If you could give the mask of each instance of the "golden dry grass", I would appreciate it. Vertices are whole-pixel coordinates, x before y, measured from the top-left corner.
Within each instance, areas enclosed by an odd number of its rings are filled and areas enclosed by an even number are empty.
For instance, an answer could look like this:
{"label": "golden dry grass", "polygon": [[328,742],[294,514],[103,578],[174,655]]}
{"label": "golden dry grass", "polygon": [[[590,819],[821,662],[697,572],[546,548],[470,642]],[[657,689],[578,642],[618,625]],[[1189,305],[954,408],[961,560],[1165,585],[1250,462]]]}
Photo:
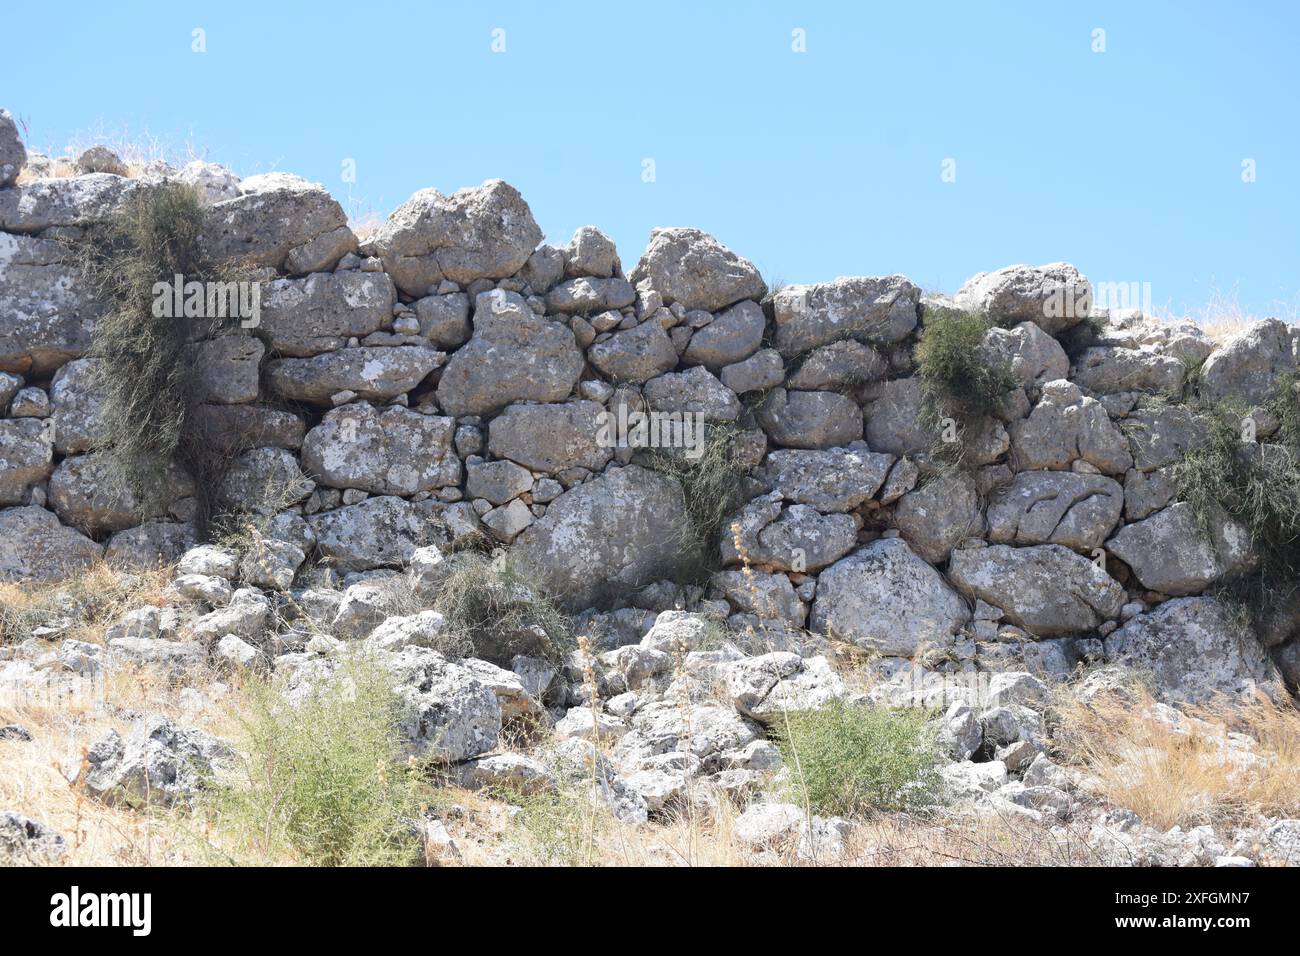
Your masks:
{"label": "golden dry grass", "polygon": [[1187,709],[1180,719],[1141,690],[1131,702],[1117,696],[1102,696],[1089,703],[1061,697],[1056,745],[1091,779],[1091,788],[1112,804],[1133,810],[1144,822],[1159,828],[1238,824],[1260,815],[1295,816],[1300,813],[1300,712],[1289,702],[1277,704],[1262,695],[1248,702]]}

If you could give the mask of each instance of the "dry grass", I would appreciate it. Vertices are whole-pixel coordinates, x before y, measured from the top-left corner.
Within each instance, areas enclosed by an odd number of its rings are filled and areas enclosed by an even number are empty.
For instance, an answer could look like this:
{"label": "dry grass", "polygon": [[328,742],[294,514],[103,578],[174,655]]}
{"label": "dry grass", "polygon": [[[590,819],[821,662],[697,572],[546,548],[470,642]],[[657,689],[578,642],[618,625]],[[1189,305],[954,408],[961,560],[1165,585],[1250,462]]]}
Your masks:
{"label": "dry grass", "polygon": [[1090,788],[1111,803],[1133,810],[1144,822],[1158,828],[1240,824],[1260,815],[1289,816],[1300,814],[1300,711],[1289,703],[1276,704],[1262,695],[1248,702],[1187,709],[1180,719],[1171,708],[1159,706],[1146,692],[1138,691],[1132,702],[1116,696],[1102,696],[1087,704],[1063,697],[1057,707],[1060,721],[1055,744],[1092,780]]}
{"label": "dry grass", "polygon": [[[51,169],[40,178],[66,178],[78,175],[75,163],[79,155],[91,146],[102,145],[113,151],[127,167],[127,178],[135,178],[144,173],[151,163],[165,162],[173,166],[182,166],[192,160],[208,160],[208,150],[189,138],[179,146],[145,130],[137,134],[125,128],[112,129],[102,125],[73,136],[61,150],[49,145],[42,149],[34,147],[25,125],[21,132],[30,152],[39,152],[51,161]],[[20,185],[38,178],[29,167],[23,170],[17,180]]]}
{"label": "dry grass", "polygon": [[1293,324],[1300,323],[1300,291],[1290,301],[1278,300],[1271,304],[1265,315],[1257,315],[1249,312],[1240,304],[1238,290],[1234,288],[1227,292],[1213,287],[1205,304],[1197,309],[1178,314],[1168,307],[1155,306],[1151,317],[1159,321],[1191,321],[1197,324],[1214,343],[1220,344],[1252,326],[1263,318],[1274,317]]}
{"label": "dry grass", "polygon": [[104,629],[128,610],[146,605],[163,606],[168,602],[164,591],[172,575],[171,569],[164,567],[148,570],[129,572],[101,560],[74,574],[59,584],[36,586],[28,584],[0,583],[0,643],[17,643],[30,637],[32,628],[62,620],[70,620],[70,624],[60,637],[101,643]]}

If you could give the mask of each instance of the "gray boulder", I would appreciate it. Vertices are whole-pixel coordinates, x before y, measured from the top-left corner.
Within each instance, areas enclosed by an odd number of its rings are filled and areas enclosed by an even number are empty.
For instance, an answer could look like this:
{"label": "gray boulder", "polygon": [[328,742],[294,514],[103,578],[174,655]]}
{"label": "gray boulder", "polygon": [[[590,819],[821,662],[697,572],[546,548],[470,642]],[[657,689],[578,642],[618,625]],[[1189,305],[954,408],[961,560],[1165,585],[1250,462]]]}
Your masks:
{"label": "gray boulder", "polygon": [[264,338],[271,349],[283,357],[307,357],[343,348],[350,337],[360,338],[377,331],[390,322],[396,295],[392,280],[386,274],[357,271],[312,274],[300,279],[276,279],[264,285],[260,307],[260,323],[255,332]]}
{"label": "gray boulder", "polygon": [[[40,863],[46,863],[58,860],[66,854],[66,843],[63,836],[44,824],[13,811],[2,811],[0,815],[0,857],[20,858]],[[7,113],[0,111],[0,121],[7,117]],[[6,167],[0,163],[0,178]],[[0,128],[0,138],[4,130]],[[4,148],[0,141],[0,149]]]}
{"label": "gray boulder", "polygon": [[88,566],[102,555],[102,546],[75,530],[62,525],[54,513],[37,506],[25,506],[0,510],[0,581],[40,584],[55,583]]}
{"label": "gray boulder", "polygon": [[774,345],[784,355],[789,357],[843,338],[852,337],[871,344],[889,344],[903,340],[916,327],[921,290],[905,276],[894,275],[882,277],[841,277],[830,283],[807,286],[790,286],[777,291],[773,297],[775,326]]}
{"label": "gray boulder", "polygon": [[32,418],[0,419],[0,505],[25,504],[32,486],[47,479],[53,470],[53,446],[51,430],[42,420]]}
{"label": "gray boulder", "polygon": [[673,413],[702,414],[707,422],[734,422],[740,415],[741,407],[738,397],[703,366],[697,366],[680,373],[666,373],[645,383],[643,393],[647,404],[654,411]]}
{"label": "gray boulder", "polygon": [[875,386],[865,404],[865,434],[867,442],[873,450],[901,456],[928,453],[940,436],[939,432],[928,423],[923,406],[923,398],[920,380],[915,377],[890,380]]}
{"label": "gray boulder", "polygon": [[838,341],[816,348],[803,359],[787,378],[787,387],[797,390],[836,390],[853,388],[883,379],[889,370],[888,362],[875,348],[850,339]]}
{"label": "gray boulder", "polygon": [[123,740],[116,731],[110,731],[89,749],[81,782],[88,791],[107,803],[120,803],[135,807],[154,804],[170,806],[192,800],[217,772],[221,763],[233,757],[233,753],[225,743],[204,731],[179,727],[166,717],[155,715],[138,721]]}
{"label": "gray boulder", "polygon": [[1201,369],[1201,395],[1210,402],[1218,402],[1232,398],[1248,404],[1258,404],[1272,396],[1277,375],[1294,371],[1297,366],[1295,347],[1288,324],[1270,317],[1233,336],[1208,357]]}
{"label": "gray boulder", "polygon": [[241,180],[238,197],[216,203],[207,209],[200,238],[200,248],[213,262],[240,261],[254,267],[265,266],[300,274],[331,269],[342,256],[356,248],[356,239],[347,226],[347,219],[340,205],[323,186],[286,173],[266,173]]}
{"label": "gray boulder", "polygon": [[464,344],[471,336],[470,311],[470,300],[467,294],[460,292],[428,296],[415,301],[416,313],[420,328],[420,335],[433,346],[442,349],[454,349]]}
{"label": "gray boulder", "polygon": [[319,552],[333,567],[342,572],[361,571],[383,567],[398,567],[407,563],[417,548],[427,544],[431,533],[425,511],[401,498],[390,496],[380,496],[366,499],[357,504],[310,516],[307,520],[317,539]]}
{"label": "gray boulder", "polygon": [[762,309],[753,301],[746,299],[715,317],[710,323],[694,333],[682,357],[685,363],[703,365],[715,371],[724,366],[744,360],[754,353],[761,345],[766,322]]}
{"label": "gray boulder", "polygon": [[953,548],[965,538],[981,536],[984,528],[980,499],[975,480],[963,471],[936,477],[901,497],[896,506],[894,516],[895,525],[915,551],[928,561],[935,564],[945,562]]}
{"label": "gray boulder", "polygon": [[1002,610],[1006,620],[1040,637],[1090,632],[1106,621],[1116,619],[1125,601],[1125,589],[1091,561],[1062,546],[1048,544],[1019,548],[997,545],[987,547],[954,550],[949,565],[949,579],[962,591]]}
{"label": "gray boulder", "polygon": [[817,449],[848,445],[863,438],[863,415],[852,399],[835,392],[821,391],[789,391],[783,388],[774,388],[756,410],[756,419],[765,432],[776,444],[789,448]]}
{"label": "gray boulder", "polygon": [[1188,366],[1178,358],[1150,348],[1134,349],[1111,346],[1098,346],[1087,348],[1077,360],[1071,376],[1072,380],[1082,388],[1097,394],[1134,391],[1152,392],[1173,391],[1180,388],[1188,372]]}
{"label": "gray boulder", "polygon": [[1084,396],[1078,386],[1066,380],[1056,380],[1043,386],[1041,398],[1027,419],[1010,423],[1009,429],[1012,445],[1012,458],[1017,471],[1046,469],[1063,471],[1079,460],[1089,463],[1105,474],[1122,475],[1133,463],[1127,439],[1111,421],[1104,407],[1094,399]]}
{"label": "gray boulder", "polygon": [[1173,464],[1183,459],[1187,453],[1201,447],[1208,437],[1208,421],[1184,406],[1176,405],[1157,405],[1133,409],[1123,421],[1122,429],[1128,438],[1136,469],[1147,472]]}
{"label": "gray boulder", "polygon": [[194,352],[192,381],[194,401],[215,404],[236,404],[256,401],[259,394],[260,363],[266,348],[259,340],[243,335],[226,335],[196,344]]}
{"label": "gray boulder", "polygon": [[1088,553],[1100,546],[1117,524],[1125,501],[1124,489],[1115,481],[1105,476],[1070,472],[1028,471],[1017,474],[1010,484],[994,490],[987,509],[988,537],[993,543],[1021,545],[1057,544]]}
{"label": "gray boulder", "polygon": [[824,515],[808,505],[796,504],[783,509],[779,494],[770,494],[750,501],[728,524],[721,543],[723,565],[734,565],[746,562],[761,568],[779,571],[814,572],[840,559],[856,545],[857,525],[852,516],[844,514]]}
{"label": "gray boulder", "polygon": [[1248,530],[1222,515],[1214,523],[1212,533],[1208,534],[1200,526],[1191,503],[1181,502],[1167,507],[1148,518],[1126,525],[1107,542],[1106,549],[1130,566],[1143,586],[1169,595],[1182,596],[1201,592],[1216,582],[1250,567],[1252,562],[1251,540]]}
{"label": "gray boulder", "polygon": [[48,486],[49,504],[64,522],[92,534],[117,531],[136,526],[144,520],[164,517],[195,492],[192,480],[176,466],[168,467],[155,493],[144,499],[138,496],[108,452],[91,452],[87,454],[65,458],[54,471]]}
{"label": "gray boulder", "polygon": [[986,334],[981,347],[981,355],[988,364],[1006,368],[1021,386],[1034,395],[1046,382],[1067,378],[1070,364],[1066,352],[1057,340],[1047,333],[1035,322],[1025,321],[1011,328],[992,327]]}
{"label": "gray boulder", "polygon": [[621,265],[614,242],[594,226],[587,225],[577,229],[564,252],[567,276],[586,276],[606,278],[621,274]]}
{"label": "gray boulder", "polygon": [[322,485],[338,488],[356,488],[382,495],[409,495],[461,483],[461,464],[452,446],[455,419],[430,415],[397,406],[380,409],[365,403],[349,403],[327,412],[320,424],[307,433],[301,452],[302,468]]}
{"label": "gray boulder", "polygon": [[648,279],[651,287],[661,295],[665,304],[679,303],[688,310],[699,309],[715,312],[744,299],[760,300],[767,289],[759,272],[749,261],[738,256],[711,236],[699,230],[690,228],[660,228],[652,230],[649,243],[641,258],[628,277],[634,285]]}
{"label": "gray boulder", "polygon": [[884,482],[894,461],[894,456],[872,452],[864,442],[858,441],[843,447],[819,450],[787,449],[774,450],[767,455],[761,475],[771,490],[778,491],[785,500],[808,505],[822,512],[845,512],[854,510],[874,496]]}
{"label": "gray boulder", "polygon": [[678,362],[677,351],[660,323],[651,318],[630,329],[616,332],[607,339],[592,345],[587,352],[588,361],[613,382],[639,384],[674,369]]}
{"label": "gray boulder", "polygon": [[612,456],[612,449],[602,446],[598,440],[603,407],[592,400],[554,404],[512,404],[490,422],[487,448],[496,457],[511,460],[533,471],[553,473],[573,468],[601,471]]}
{"label": "gray boulder", "polygon": [[1050,334],[1058,334],[1074,326],[1088,316],[1091,308],[1092,289],[1088,279],[1067,263],[1053,263],[1037,267],[1016,265],[973,276],[955,293],[954,302],[962,309],[986,314],[1000,324],[1016,321],[1030,321],[1039,325]]}
{"label": "gray boulder", "polygon": [[690,559],[680,544],[690,538],[682,490],[676,480],[637,466],[609,469],[602,475],[565,492],[548,506],[545,516],[525,530],[515,541],[513,554],[573,608],[589,607],[615,587],[632,588],[666,576]]}
{"label": "gray boulder", "polygon": [[1198,704],[1209,703],[1216,693],[1246,698],[1255,686],[1272,684],[1277,676],[1265,649],[1231,609],[1214,597],[1205,596],[1174,599],[1134,618],[1104,639],[1106,657],[1113,663],[1128,667],[1149,680],[1152,690],[1163,700]]}
{"label": "gray boulder", "polygon": [[55,227],[70,227],[105,218],[118,210],[144,186],[139,180],[130,180],[110,174],[99,173],[72,177],[42,178],[0,190],[0,230],[12,233],[33,234]]}
{"label": "gray boulder", "polygon": [[[71,359],[82,356],[89,348],[93,323],[100,310],[82,289],[80,278],[73,266],[65,262],[66,248],[57,241],[0,233],[0,371],[35,376],[47,375]],[[0,205],[6,193],[17,190],[2,190],[0,194]]]}
{"label": "gray boulder", "polygon": [[568,397],[582,372],[584,359],[568,326],[535,314],[518,294],[495,290],[479,295],[475,302],[474,333],[469,342],[454,354],[444,370],[437,389],[438,402],[453,416],[486,415],[517,401],[558,402]]}
{"label": "gray boulder", "polygon": [[635,302],[635,291],[630,282],[621,278],[575,278],[558,283],[546,294],[546,306],[549,312],[584,315],[588,315],[625,308]]}
{"label": "gray boulder", "polygon": [[0,107],[0,187],[8,186],[13,183],[26,165],[27,153],[12,117],[8,111]]}
{"label": "gray boulder", "polygon": [[331,405],[331,397],[340,392],[352,392],[359,398],[376,401],[387,401],[416,387],[434,370],[446,362],[446,354],[424,346],[397,346],[399,347],[346,348],[307,358],[288,358],[271,361],[266,368],[266,381],[271,390],[283,398],[327,406]]}
{"label": "gray boulder", "polygon": [[428,295],[443,279],[466,285],[480,278],[505,278],[519,271],[543,237],[528,207],[516,189],[501,180],[488,180],[479,186],[464,188],[446,197],[433,188],[421,190],[396,209],[364,246],[362,252],[381,256],[386,271],[405,294],[416,297]]}
{"label": "gray boulder", "polygon": [[924,646],[948,647],[954,643],[956,633],[971,619],[967,605],[936,570],[913,551],[901,538],[888,538],[875,541],[831,566],[819,574],[816,598],[812,606],[811,629],[855,644],[887,656],[909,657]]}

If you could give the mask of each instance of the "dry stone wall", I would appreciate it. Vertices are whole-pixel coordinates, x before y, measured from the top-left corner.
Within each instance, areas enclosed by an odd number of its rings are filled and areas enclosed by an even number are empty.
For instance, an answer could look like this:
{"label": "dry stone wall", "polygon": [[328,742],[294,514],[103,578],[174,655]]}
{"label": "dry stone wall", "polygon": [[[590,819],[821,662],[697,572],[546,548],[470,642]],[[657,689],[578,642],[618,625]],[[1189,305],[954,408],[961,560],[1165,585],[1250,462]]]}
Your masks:
{"label": "dry stone wall", "polygon": [[[1088,314],[1059,304],[1088,302],[1089,281],[1070,265],[1013,266],[972,277],[950,301],[928,297],[905,276],[860,276],[773,290],[745,258],[695,228],[657,228],[636,264],[626,271],[612,241],[589,225],[561,247],[546,244],[523,196],[499,179],[446,195],[430,188],[413,195],[374,234],[359,239],[325,188],[280,172],[241,179],[216,164],[156,165],[133,179],[103,170],[62,178],[21,177],[28,157],[7,114],[0,112],[0,580],[49,583],[101,558],[135,565],[174,560],[196,543],[193,479],[178,470],[163,501],[135,502],[96,443],[100,408],[89,351],[100,306],[88,297],[61,241],[163,180],[192,184],[205,198],[204,250],[264,269],[258,323],[198,345],[196,426],[231,462],[220,492],[229,506],[260,509],[266,487],[297,489],[269,518],[276,569],[262,586],[291,590],[301,569],[323,564],[348,579],[404,565],[423,544],[448,545],[477,533],[509,548],[576,611],[595,605],[615,622],[675,604],[762,628],[774,646],[788,646],[805,627],[900,661],[920,656],[999,669],[1067,670],[1081,661],[1118,660],[1156,673],[1190,699],[1300,676],[1296,629],[1282,626],[1264,637],[1243,630],[1213,590],[1255,560],[1249,533],[1226,519],[1208,536],[1177,496],[1168,469],[1205,439],[1206,422],[1191,409],[1157,398],[1181,389],[1195,368],[1203,395],[1259,403],[1297,362],[1298,329],[1270,319],[1216,345],[1193,323],[1158,322],[1135,312],[1091,316],[1101,331],[1072,360],[1062,342]],[[997,413],[966,439],[971,468],[943,469],[933,456],[938,427],[925,416],[915,348],[928,316],[941,307],[979,311],[997,320],[980,349],[1015,378]],[[715,558],[722,569],[705,584],[670,584],[687,566],[690,514],[683,486],[642,449],[616,440],[640,412],[693,441],[732,428],[752,486]]]}

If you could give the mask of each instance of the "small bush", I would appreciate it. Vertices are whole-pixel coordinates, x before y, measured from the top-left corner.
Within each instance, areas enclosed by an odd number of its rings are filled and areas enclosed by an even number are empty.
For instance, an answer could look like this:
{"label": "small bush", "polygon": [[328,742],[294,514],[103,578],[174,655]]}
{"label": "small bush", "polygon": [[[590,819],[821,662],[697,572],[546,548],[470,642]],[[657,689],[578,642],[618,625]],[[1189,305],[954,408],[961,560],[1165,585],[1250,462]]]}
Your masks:
{"label": "small bush", "polygon": [[451,555],[432,606],[446,617],[446,637],[437,649],[451,657],[473,656],[506,666],[517,653],[559,660],[577,646],[570,618],[503,553],[488,556],[471,550]]}
{"label": "small bush", "polygon": [[739,458],[740,431],[734,427],[710,425],[706,429],[705,447],[701,455],[693,459],[659,450],[650,452],[648,463],[652,469],[676,479],[682,486],[688,523],[690,530],[686,540],[681,543],[682,551],[694,558],[692,576],[706,575],[716,569],[721,538],[729,517],[746,501],[748,480]]}
{"label": "small bush", "polygon": [[1269,442],[1243,442],[1242,428],[1250,409],[1231,401],[1207,410],[1209,422],[1208,441],[1171,467],[1179,498],[1191,505],[1207,535],[1225,513],[1248,529],[1260,560],[1257,570],[1231,584],[1232,592],[1254,611],[1265,611],[1292,596],[1300,585],[1300,396],[1295,375],[1279,378],[1273,395],[1264,404],[1266,414],[1281,423]]}
{"label": "small bush", "polygon": [[256,860],[288,858],[313,865],[411,865],[421,860],[422,846],[417,827],[422,801],[429,789],[415,767],[404,760],[397,744],[398,702],[381,671],[358,663],[343,675],[316,688],[309,697],[292,707],[270,686],[256,682],[247,685],[248,707],[241,720],[248,779],[215,787],[200,806],[214,825],[219,845],[234,845],[235,863],[245,855]]}
{"label": "small bush", "polygon": [[1018,383],[1007,367],[986,362],[981,348],[985,335],[993,325],[984,315],[945,308],[926,311],[923,331],[915,353],[927,411],[935,420],[948,415],[968,424],[993,413],[1004,398]]}
{"label": "small bush", "polygon": [[801,783],[812,811],[829,814],[857,814],[875,811],[903,811],[922,812],[938,805],[941,786],[937,771],[939,756],[933,723],[923,711],[912,709],[892,710],[874,706],[849,704],[839,699],[821,709],[791,713],[776,722],[778,744],[796,785]]}

